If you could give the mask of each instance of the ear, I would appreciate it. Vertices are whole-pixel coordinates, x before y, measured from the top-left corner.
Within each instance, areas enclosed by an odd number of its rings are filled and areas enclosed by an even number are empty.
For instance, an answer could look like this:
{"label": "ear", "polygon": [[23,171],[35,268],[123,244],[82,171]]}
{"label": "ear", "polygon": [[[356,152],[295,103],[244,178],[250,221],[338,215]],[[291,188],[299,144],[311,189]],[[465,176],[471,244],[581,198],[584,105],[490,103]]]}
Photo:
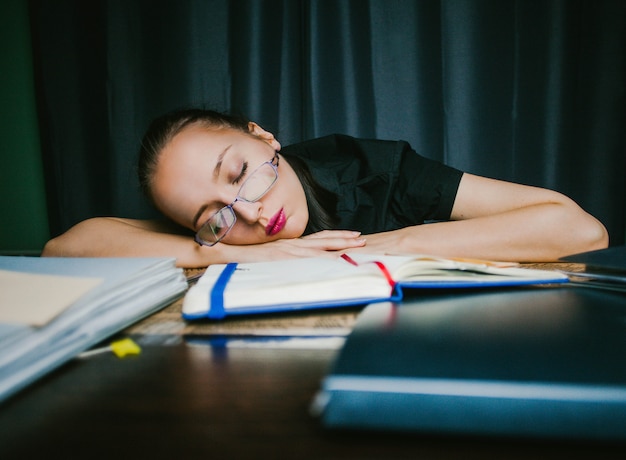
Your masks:
{"label": "ear", "polygon": [[275,138],[273,134],[267,131],[260,127],[257,123],[253,122],[249,122],[248,127],[250,134],[260,138],[269,144],[277,151],[281,150],[281,145]]}

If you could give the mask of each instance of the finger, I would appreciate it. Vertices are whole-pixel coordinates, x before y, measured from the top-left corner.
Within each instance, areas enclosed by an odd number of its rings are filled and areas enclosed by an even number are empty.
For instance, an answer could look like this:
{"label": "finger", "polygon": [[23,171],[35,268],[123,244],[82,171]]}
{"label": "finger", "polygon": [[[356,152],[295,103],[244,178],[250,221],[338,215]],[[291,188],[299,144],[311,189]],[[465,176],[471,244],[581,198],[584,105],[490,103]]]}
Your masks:
{"label": "finger", "polygon": [[363,238],[312,238],[307,240],[301,239],[297,244],[301,246],[313,249],[332,250],[334,251],[361,247],[366,245],[366,240]]}
{"label": "finger", "polygon": [[318,232],[302,237],[302,239],[308,239],[345,238],[353,238],[351,239],[359,238],[362,233],[357,231],[343,230],[324,230],[319,232]]}

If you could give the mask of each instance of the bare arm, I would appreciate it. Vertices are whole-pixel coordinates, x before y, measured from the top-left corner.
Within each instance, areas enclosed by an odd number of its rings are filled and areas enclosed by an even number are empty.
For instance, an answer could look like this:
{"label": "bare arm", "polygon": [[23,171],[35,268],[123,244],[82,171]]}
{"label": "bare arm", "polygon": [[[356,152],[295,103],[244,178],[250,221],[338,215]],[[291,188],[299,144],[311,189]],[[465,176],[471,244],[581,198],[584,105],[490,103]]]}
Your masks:
{"label": "bare arm", "polygon": [[583,210],[572,200],[554,191],[464,174],[460,184],[450,221],[416,226],[390,232],[366,236],[367,244],[364,251],[403,251],[499,260],[526,261],[553,261],[563,256],[606,247],[608,243],[608,233],[601,223]]}
{"label": "bare arm", "polygon": [[365,242],[360,238],[358,233],[343,231],[329,231],[291,240],[280,240],[269,243],[245,246],[236,246],[221,244],[211,247],[197,245],[189,234],[178,233],[176,228],[166,223],[157,221],[102,217],[89,219],[79,223],[63,234],[49,241],[44,248],[42,256],[73,257],[175,257],[179,266],[188,268],[203,267],[216,263],[256,261],[296,257],[329,255],[328,251],[340,250],[362,246]]}
{"label": "bare arm", "polygon": [[179,267],[202,267],[215,263],[256,261],[295,257],[332,255],[329,251],[358,250],[369,252],[405,252],[428,253],[448,256],[520,261],[553,261],[565,255],[606,247],[609,241],[605,227],[566,196],[553,191],[463,174],[451,216],[452,221],[409,227],[395,231],[365,236],[367,244],[353,232],[341,231],[327,231],[301,238],[254,245],[238,246],[219,244],[211,248],[197,245],[188,234],[176,233],[175,229],[163,222],[114,218],[93,218],[80,223],[46,244],[42,256],[104,257],[146,257],[163,256],[176,257]]}

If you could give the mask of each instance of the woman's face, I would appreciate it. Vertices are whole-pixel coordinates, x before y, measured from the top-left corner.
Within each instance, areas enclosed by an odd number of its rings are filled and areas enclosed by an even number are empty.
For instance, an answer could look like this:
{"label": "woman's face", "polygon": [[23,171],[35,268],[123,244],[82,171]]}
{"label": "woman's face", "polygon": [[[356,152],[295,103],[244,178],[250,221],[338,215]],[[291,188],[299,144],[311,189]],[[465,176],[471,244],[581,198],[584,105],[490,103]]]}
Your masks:
{"label": "woman's face", "polygon": [[[199,125],[189,126],[175,136],[161,152],[153,179],[153,191],[154,199],[161,212],[182,226],[196,231],[218,210],[234,201],[242,184],[252,171],[265,162],[271,161],[280,145],[271,134],[261,129],[258,125],[251,123],[251,133],[247,134],[233,129],[208,129]],[[278,179],[272,188],[256,202],[237,201],[233,206],[237,219],[234,226],[221,242],[229,244],[253,244],[288,238],[297,238],[303,234],[309,218],[305,195],[300,181],[288,163],[281,156],[278,168]]]}

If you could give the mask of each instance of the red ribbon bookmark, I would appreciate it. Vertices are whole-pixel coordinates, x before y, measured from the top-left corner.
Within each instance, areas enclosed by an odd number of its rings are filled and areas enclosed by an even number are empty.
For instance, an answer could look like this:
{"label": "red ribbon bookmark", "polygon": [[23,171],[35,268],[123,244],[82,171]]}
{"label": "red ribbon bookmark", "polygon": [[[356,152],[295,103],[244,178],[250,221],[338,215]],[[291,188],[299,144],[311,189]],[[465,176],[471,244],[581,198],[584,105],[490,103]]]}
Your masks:
{"label": "red ribbon bookmark", "polygon": [[[395,288],[396,282],[395,282],[386,266],[380,261],[371,261],[371,263],[375,264],[381,271],[385,277],[388,283],[392,289]],[[341,254],[341,258],[353,265],[358,266],[359,264],[347,254],[343,253],[345,254]]]}

